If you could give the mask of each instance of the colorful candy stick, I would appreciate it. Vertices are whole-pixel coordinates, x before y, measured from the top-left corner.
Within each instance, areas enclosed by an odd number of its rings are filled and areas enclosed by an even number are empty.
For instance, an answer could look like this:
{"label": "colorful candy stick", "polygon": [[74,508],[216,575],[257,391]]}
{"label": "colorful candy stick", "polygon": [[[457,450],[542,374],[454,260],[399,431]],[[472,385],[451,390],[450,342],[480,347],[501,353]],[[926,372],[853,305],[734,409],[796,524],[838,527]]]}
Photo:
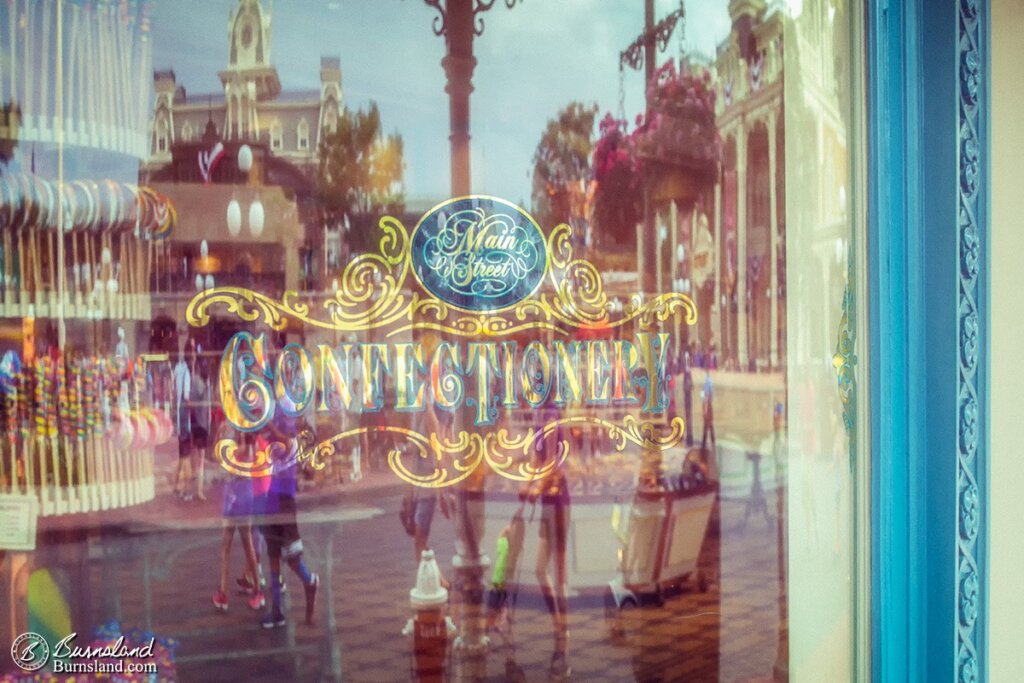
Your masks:
{"label": "colorful candy stick", "polygon": [[32,292],[31,301],[37,305],[41,304],[41,272],[38,245],[38,230],[33,228],[29,230],[29,263],[32,288]]}
{"label": "colorful candy stick", "polygon": [[95,304],[93,299],[95,290],[93,284],[93,268],[94,260],[92,250],[91,236],[86,232],[82,237],[85,260],[82,266],[83,289],[85,290],[85,296],[89,304],[90,313]]}
{"label": "colorful candy stick", "polygon": [[[15,256],[12,248],[11,233],[7,230],[3,230],[3,247],[5,257],[3,261],[3,302],[6,310],[14,302],[14,292],[12,288],[13,280],[13,263]],[[13,311],[7,310],[7,314],[13,314]]]}
{"label": "colorful candy stick", "polygon": [[91,510],[99,509],[99,499],[100,473],[98,472],[99,456],[93,436],[93,423],[94,419],[92,406],[95,397],[91,376],[91,363],[89,359],[82,359],[80,366],[80,394],[82,398],[82,430],[80,440],[84,443],[87,481],[89,488]]}
{"label": "colorful candy stick", "polygon": [[81,281],[81,269],[79,255],[78,241],[76,233],[72,232],[68,234],[71,242],[72,249],[73,271],[74,299],[76,307],[80,307],[82,299]]}
{"label": "colorful candy stick", "polygon": [[30,439],[26,439],[24,443],[26,452],[23,455],[24,476],[26,483],[26,493],[31,495],[34,491],[35,487],[34,464],[34,460],[35,454],[33,448],[34,440]]}
{"label": "colorful candy stick", "polygon": [[109,408],[109,412],[105,417],[105,427],[104,431],[107,436],[105,440],[109,455],[110,471],[111,482],[113,486],[112,495],[115,505],[123,506],[124,479],[122,451],[110,437],[114,427],[114,418],[118,412],[117,384],[113,375],[113,362],[109,359],[102,359],[101,362],[104,401]]}
{"label": "colorful candy stick", "polygon": [[94,365],[96,376],[96,385],[99,391],[97,395],[97,419],[93,438],[99,442],[102,461],[100,469],[102,473],[102,504],[105,509],[109,508],[114,498],[115,471],[114,454],[109,440],[104,438],[104,433],[109,427],[104,410],[103,395],[103,367],[102,360],[97,357]]}
{"label": "colorful candy stick", "polygon": [[24,314],[27,301],[28,294],[26,289],[25,270],[24,231],[19,229],[17,234],[18,236],[18,267],[16,276],[16,280],[18,289],[18,302]]}
{"label": "colorful candy stick", "polygon": [[131,264],[129,259],[125,235],[119,233],[118,238],[118,261],[120,265],[120,269],[118,273],[118,290],[121,303],[123,317],[134,320],[133,295],[132,281],[130,275]]}
{"label": "colorful candy stick", "polygon": [[58,513],[64,512],[66,508],[65,500],[67,488],[62,482],[62,474],[65,468],[61,466],[63,457],[58,436],[58,428],[59,396],[57,382],[57,375],[58,363],[52,359],[47,357],[44,364],[46,383],[44,390],[47,395],[47,436],[49,440],[53,478],[53,491]]}
{"label": "colorful candy stick", "polygon": [[79,484],[84,493],[88,490],[91,507],[95,508],[95,489],[87,475],[92,475],[91,471],[87,472],[86,463],[88,458],[87,451],[86,437],[87,433],[83,397],[82,362],[77,360],[73,366],[73,385],[75,389],[75,397],[72,402],[72,407],[75,426]]}
{"label": "colorful candy stick", "polygon": [[11,493],[17,493],[19,484],[17,461],[18,409],[18,390],[19,386],[17,373],[11,379],[11,391],[5,395],[4,400],[7,413],[7,433],[8,437],[11,479]]}
{"label": "colorful candy stick", "polygon": [[[48,286],[50,302],[52,306],[56,306],[57,288],[57,277],[56,273],[57,259],[57,252],[55,248],[54,238],[54,234],[52,230],[47,230],[47,241],[49,253],[49,281]],[[63,269],[63,264],[60,265]]]}

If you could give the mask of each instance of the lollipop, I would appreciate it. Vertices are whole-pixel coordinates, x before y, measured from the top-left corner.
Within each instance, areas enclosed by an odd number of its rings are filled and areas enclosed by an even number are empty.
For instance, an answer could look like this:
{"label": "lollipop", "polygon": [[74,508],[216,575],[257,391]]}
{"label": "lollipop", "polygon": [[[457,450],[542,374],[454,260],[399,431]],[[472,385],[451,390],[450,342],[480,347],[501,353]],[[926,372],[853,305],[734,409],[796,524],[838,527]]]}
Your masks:
{"label": "lollipop", "polygon": [[42,356],[36,360],[36,385],[35,389],[36,403],[36,408],[35,420],[38,433],[43,436],[53,436],[57,434],[58,414],[55,385],[55,363],[47,356]]}
{"label": "lollipop", "polygon": [[41,229],[47,229],[56,224],[56,213],[54,203],[54,193],[52,184],[37,176],[31,175],[30,179],[32,188],[35,211],[32,219],[31,226]]}
{"label": "lollipop", "polygon": [[94,231],[96,225],[100,223],[100,216],[102,209],[98,192],[98,187],[95,182],[88,180],[79,181],[85,198],[83,209],[82,221],[79,228],[84,232],[90,232]]}
{"label": "lollipop", "polygon": [[0,174],[0,229],[7,229],[11,223],[14,209],[16,191],[14,187],[13,176],[9,173]]}
{"label": "lollipop", "polygon": [[134,400],[135,404],[134,408],[137,409],[141,407],[143,399],[146,395],[147,389],[146,364],[144,359],[141,356],[136,359],[132,369],[132,376],[134,384]]}
{"label": "lollipop", "polygon": [[72,218],[71,223],[75,230],[82,230],[89,216],[93,202],[87,186],[82,181],[74,181],[65,185],[65,191],[69,196],[69,200],[70,210]]}
{"label": "lollipop", "polygon": [[124,229],[130,231],[135,229],[137,222],[137,203],[136,201],[137,189],[135,185],[124,183],[119,183],[119,187],[124,214]]}
{"label": "lollipop", "polygon": [[81,373],[82,379],[82,388],[83,406],[86,429],[86,433],[92,433],[99,434],[102,430],[102,423],[100,418],[96,393],[97,387],[97,369],[92,359],[88,359],[83,362]]}
{"label": "lollipop", "polygon": [[58,362],[56,370],[59,419],[60,432],[62,436],[67,437],[73,436],[71,393],[68,380],[68,370],[65,358],[62,356]]}
{"label": "lollipop", "polygon": [[156,201],[155,205],[154,222],[152,234],[152,239],[165,239],[170,235],[177,222],[177,218],[176,211],[172,202],[165,196],[154,191],[153,194]]}
{"label": "lollipop", "polygon": [[7,350],[0,361],[0,391],[6,396],[17,394],[17,379],[21,369],[21,361],[16,351],[12,350]]}
{"label": "lollipop", "polygon": [[30,188],[31,184],[26,175],[20,174],[13,179],[16,186],[14,197],[15,202],[11,225],[11,230],[23,230],[28,224],[31,203],[30,194]]}
{"label": "lollipop", "polygon": [[30,383],[29,371],[27,367],[19,371],[16,382],[17,392],[14,394],[16,402],[17,429],[23,441],[27,441],[30,436],[32,411],[31,410],[30,400],[32,389]]}
{"label": "lollipop", "polygon": [[151,188],[145,187],[138,187],[136,196],[138,223],[142,236],[148,238],[152,238],[153,227],[155,220],[155,193]]}
{"label": "lollipop", "polygon": [[113,445],[116,450],[127,450],[134,445],[137,447],[135,436],[136,432],[134,428],[131,420],[124,416],[120,416],[112,426],[112,433],[111,437]]}
{"label": "lollipop", "polygon": [[154,410],[157,427],[155,437],[155,445],[161,445],[169,441],[173,433],[173,424],[167,412],[163,410]]}
{"label": "lollipop", "polygon": [[71,378],[70,382],[71,386],[70,397],[72,422],[73,422],[76,436],[80,439],[84,439],[87,433],[86,429],[85,412],[83,406],[82,389],[83,383],[81,362],[78,361],[72,364],[71,371]]}
{"label": "lollipop", "polygon": [[157,425],[155,420],[152,416],[152,412],[149,408],[144,408],[134,412],[132,417],[135,430],[134,439],[132,443],[133,448],[138,449],[142,449],[155,445]]}
{"label": "lollipop", "polygon": [[104,224],[107,230],[114,232],[119,232],[128,228],[128,208],[133,202],[125,197],[125,189],[123,185],[113,180],[108,179],[103,182],[103,193],[105,216]]}
{"label": "lollipop", "polygon": [[13,443],[17,440],[19,421],[19,403],[18,392],[21,363],[18,354],[14,351],[7,351],[0,361],[0,392],[3,398],[3,403],[6,415],[6,426],[8,439]]}

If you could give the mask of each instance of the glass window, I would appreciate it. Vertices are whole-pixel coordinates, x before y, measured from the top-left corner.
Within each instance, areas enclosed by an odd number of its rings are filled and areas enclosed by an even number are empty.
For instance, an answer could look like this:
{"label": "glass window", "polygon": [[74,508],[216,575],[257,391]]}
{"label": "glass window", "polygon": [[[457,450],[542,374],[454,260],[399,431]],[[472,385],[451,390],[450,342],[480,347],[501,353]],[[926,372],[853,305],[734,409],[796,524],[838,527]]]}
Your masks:
{"label": "glass window", "polygon": [[[88,676],[87,664],[123,664],[171,680],[608,680],[854,680],[867,675],[864,501],[868,483],[864,367],[864,230],[862,33],[858,3],[699,0],[616,3],[488,2],[296,3],[232,0],[226,36],[220,4],[12,2],[0,5],[0,423],[0,595],[0,637],[20,654],[0,668],[28,676],[45,655],[44,670]],[[117,641],[128,649],[99,659],[75,649]]]}
{"label": "glass window", "polygon": [[275,121],[271,127],[270,140],[271,151],[279,151],[282,147],[282,128],[279,122]]}

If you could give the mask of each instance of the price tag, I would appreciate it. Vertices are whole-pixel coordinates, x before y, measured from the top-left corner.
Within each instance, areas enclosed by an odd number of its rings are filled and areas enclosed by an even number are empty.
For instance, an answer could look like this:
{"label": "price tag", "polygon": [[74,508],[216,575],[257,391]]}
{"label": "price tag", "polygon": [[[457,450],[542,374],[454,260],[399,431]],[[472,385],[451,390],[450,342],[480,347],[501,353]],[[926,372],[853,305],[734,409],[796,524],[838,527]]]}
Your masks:
{"label": "price tag", "polygon": [[35,549],[36,541],[36,530],[39,505],[35,495],[0,495],[0,549],[30,551]]}

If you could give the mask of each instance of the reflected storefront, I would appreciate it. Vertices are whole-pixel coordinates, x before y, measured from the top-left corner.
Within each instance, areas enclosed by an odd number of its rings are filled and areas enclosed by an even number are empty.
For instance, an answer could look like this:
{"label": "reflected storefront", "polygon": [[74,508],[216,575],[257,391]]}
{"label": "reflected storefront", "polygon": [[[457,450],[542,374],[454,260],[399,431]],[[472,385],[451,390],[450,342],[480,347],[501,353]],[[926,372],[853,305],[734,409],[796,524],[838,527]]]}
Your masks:
{"label": "reflected storefront", "polygon": [[859,3],[734,1],[571,3],[463,0],[365,3],[232,0],[229,11],[197,2],[11,0],[0,6],[0,415],[6,431],[0,442],[0,640],[14,645],[1,680],[287,680],[545,680],[662,681],[865,680],[871,667],[868,358],[864,11]]}

